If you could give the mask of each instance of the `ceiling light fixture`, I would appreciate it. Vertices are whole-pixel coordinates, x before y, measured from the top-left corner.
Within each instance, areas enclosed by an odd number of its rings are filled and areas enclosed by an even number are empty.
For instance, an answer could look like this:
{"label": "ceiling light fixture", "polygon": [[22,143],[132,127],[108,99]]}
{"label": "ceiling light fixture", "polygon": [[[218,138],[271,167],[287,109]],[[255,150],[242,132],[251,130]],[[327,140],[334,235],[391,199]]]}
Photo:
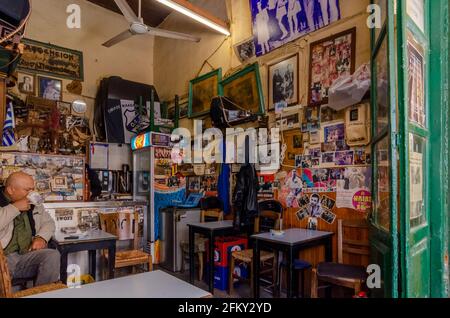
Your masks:
{"label": "ceiling light fixture", "polygon": [[229,37],[230,33],[226,24],[222,21],[208,14],[199,8],[193,5],[185,0],[156,0],[159,2],[187,16],[215,30]]}

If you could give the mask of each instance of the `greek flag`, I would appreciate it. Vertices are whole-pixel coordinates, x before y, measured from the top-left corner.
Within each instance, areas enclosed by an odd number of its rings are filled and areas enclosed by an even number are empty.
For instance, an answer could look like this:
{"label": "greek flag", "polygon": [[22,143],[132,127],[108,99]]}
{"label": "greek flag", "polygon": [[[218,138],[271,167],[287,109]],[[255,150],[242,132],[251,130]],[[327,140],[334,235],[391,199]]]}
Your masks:
{"label": "greek flag", "polygon": [[14,117],[13,106],[12,102],[11,102],[6,105],[6,116],[3,128],[2,142],[2,146],[11,146],[15,144],[15,138],[13,129],[14,127]]}

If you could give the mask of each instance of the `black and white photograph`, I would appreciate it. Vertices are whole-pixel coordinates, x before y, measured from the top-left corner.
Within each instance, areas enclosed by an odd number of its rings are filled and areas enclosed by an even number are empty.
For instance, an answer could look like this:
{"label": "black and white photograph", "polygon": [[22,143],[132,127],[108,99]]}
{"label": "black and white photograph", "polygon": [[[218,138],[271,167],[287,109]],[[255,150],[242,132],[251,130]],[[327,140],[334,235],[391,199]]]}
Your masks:
{"label": "black and white photograph", "polygon": [[[298,85],[299,87],[298,78],[298,64],[299,58],[298,53],[294,55],[290,56],[283,60],[272,64],[268,66],[269,86],[268,90],[269,92],[269,110],[275,110],[275,108],[285,108],[285,107],[298,104],[299,100],[298,95]],[[284,107],[277,107],[281,105]]]}
{"label": "black and white photograph", "polygon": [[336,215],[330,211],[326,209],[325,209],[321,215],[320,218],[325,221],[325,222],[329,224],[333,224],[336,218]]}
{"label": "black and white photograph", "polygon": [[29,95],[34,95],[35,93],[35,76],[32,74],[25,73],[21,72],[18,72],[18,88],[21,93]]}
{"label": "black and white photograph", "polygon": [[315,31],[341,19],[340,2],[338,0],[264,0],[251,0],[250,3],[252,18],[254,39],[257,56],[262,56],[282,46],[287,43],[295,40],[300,37]]}
{"label": "black and white photograph", "polygon": [[317,230],[318,222],[317,218],[313,217],[309,217],[311,218],[308,218],[308,222],[307,227],[308,230]]}
{"label": "black and white photograph", "polygon": [[300,209],[300,210],[296,212],[296,216],[299,221],[301,221],[309,216],[307,208],[304,208]]}
{"label": "black and white photograph", "polygon": [[62,100],[62,81],[60,80],[55,79],[51,78],[38,76],[39,97],[50,100],[54,100],[58,101]]}
{"label": "black and white photograph", "polygon": [[322,164],[334,164],[335,154],[334,152],[324,152],[326,153],[322,153]]}
{"label": "black and white photograph", "polygon": [[299,206],[302,207],[303,207],[309,204],[310,200],[309,201],[309,196],[307,195],[302,195],[298,200]]}
{"label": "black and white photograph", "polygon": [[245,40],[235,45],[234,46],[235,53],[241,63],[245,63],[246,62],[252,58],[255,57],[255,48],[254,41],[253,37],[250,38]]}
{"label": "black and white photograph", "polygon": [[295,158],[295,167],[297,168],[301,168],[302,166],[303,156],[301,155],[296,155]]}
{"label": "black and white photograph", "polygon": [[321,199],[321,203],[323,207],[329,210],[332,210],[334,208],[335,204],[335,200],[332,199],[327,196],[323,195]]}

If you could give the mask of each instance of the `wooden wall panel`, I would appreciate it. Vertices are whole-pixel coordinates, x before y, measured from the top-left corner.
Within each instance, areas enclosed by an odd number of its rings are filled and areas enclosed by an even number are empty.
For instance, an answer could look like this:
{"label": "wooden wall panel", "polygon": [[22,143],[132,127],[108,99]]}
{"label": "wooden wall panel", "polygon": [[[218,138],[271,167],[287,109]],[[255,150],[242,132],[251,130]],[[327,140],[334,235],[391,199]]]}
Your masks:
{"label": "wooden wall panel", "polygon": [[[335,207],[332,212],[336,214],[336,218],[334,224],[329,224],[319,218],[318,223],[318,230],[327,231],[335,233],[333,237],[333,261],[337,262],[337,219],[350,220],[364,219],[367,218],[368,212],[363,213],[352,209],[344,208],[337,208]],[[290,228],[307,228],[307,218],[301,221],[298,220],[295,214],[299,209],[294,208],[287,208],[285,212],[283,224],[285,229]],[[308,261],[314,265],[324,260],[324,247],[319,247],[317,248],[312,248],[301,252],[299,258]],[[349,264],[368,266],[369,262],[369,257],[364,256],[348,255],[344,253],[344,263]],[[363,231],[352,229],[345,229],[344,233],[344,237],[349,239],[360,240],[364,239],[368,241],[368,231]],[[325,195],[335,200],[336,198],[336,192],[326,192],[319,195]]]}

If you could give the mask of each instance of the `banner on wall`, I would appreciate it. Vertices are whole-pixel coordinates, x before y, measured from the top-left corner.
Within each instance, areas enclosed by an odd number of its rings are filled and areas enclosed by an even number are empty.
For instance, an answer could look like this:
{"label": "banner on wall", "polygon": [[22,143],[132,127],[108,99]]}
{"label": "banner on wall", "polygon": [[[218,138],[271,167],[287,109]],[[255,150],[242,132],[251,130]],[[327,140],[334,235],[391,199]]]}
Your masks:
{"label": "banner on wall", "polygon": [[83,53],[78,51],[28,39],[23,39],[21,41],[24,45],[24,50],[17,68],[21,70],[63,78],[82,81],[84,80],[83,57]]}
{"label": "banner on wall", "polygon": [[353,167],[349,168],[346,168],[344,174],[344,178],[337,181],[337,187],[336,206],[339,208],[348,208],[356,210],[360,212],[367,212],[371,207],[372,203],[370,187],[371,183],[371,169],[367,167]]}
{"label": "banner on wall", "polygon": [[339,0],[250,0],[250,4],[252,15],[252,21],[255,47],[257,56],[261,56],[287,43],[295,40],[302,36],[324,27],[336,21],[340,20],[341,16]]}

